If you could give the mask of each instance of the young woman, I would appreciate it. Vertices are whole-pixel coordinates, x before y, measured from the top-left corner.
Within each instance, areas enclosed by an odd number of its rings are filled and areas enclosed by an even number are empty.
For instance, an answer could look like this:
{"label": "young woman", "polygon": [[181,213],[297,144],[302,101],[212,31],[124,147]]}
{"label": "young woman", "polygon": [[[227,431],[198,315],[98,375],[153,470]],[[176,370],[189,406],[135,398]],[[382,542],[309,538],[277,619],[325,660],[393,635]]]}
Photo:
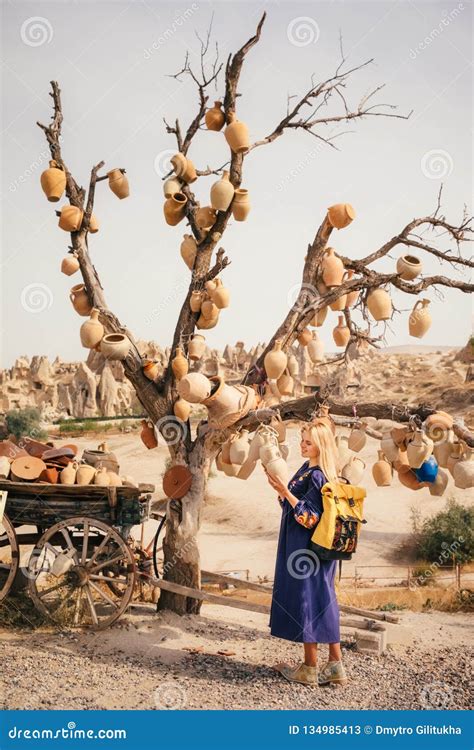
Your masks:
{"label": "young woman", "polygon": [[[277,554],[270,620],[271,635],[295,642],[302,642],[304,646],[304,661],[295,668],[283,663],[274,667],[288,680],[310,685],[323,685],[331,682],[345,684],[347,679],[343,665],[340,645],[339,612],[334,586],[337,562],[321,560],[309,548],[310,539],[323,511],[321,489],[326,482],[337,479],[337,448],[331,428],[325,420],[316,420],[301,430],[301,455],[307,459],[289,482],[288,487],[267,473],[269,483],[278,493],[282,514]],[[318,676],[317,667],[317,643],[329,643],[329,660]]]}

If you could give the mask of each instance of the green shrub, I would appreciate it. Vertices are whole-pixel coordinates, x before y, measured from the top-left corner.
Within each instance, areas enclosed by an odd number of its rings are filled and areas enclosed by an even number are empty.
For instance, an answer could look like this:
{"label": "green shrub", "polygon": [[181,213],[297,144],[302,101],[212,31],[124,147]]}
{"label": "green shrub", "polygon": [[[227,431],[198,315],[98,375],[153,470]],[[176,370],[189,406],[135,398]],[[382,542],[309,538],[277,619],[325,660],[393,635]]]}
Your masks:
{"label": "green shrub", "polygon": [[14,435],[18,440],[22,437],[30,437],[37,440],[47,437],[47,433],[40,428],[40,413],[38,409],[29,407],[21,410],[14,410],[7,412],[6,419],[7,429],[9,433]]}
{"label": "green shrub", "polygon": [[443,565],[450,565],[454,558],[457,563],[468,563],[474,560],[474,508],[466,508],[451,498],[447,501],[446,508],[430,518],[424,521],[418,534],[418,556],[431,562],[435,561]]}

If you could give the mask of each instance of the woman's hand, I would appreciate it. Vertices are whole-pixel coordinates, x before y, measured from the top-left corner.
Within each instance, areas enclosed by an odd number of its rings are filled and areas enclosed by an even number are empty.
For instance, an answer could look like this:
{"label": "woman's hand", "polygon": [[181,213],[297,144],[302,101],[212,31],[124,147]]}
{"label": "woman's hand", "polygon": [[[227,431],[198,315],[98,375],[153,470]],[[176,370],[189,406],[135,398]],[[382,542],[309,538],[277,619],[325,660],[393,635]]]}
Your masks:
{"label": "woman's hand", "polygon": [[276,477],[273,476],[268,473],[265,467],[263,467],[267,477],[268,481],[272,488],[276,490],[281,498],[286,498],[288,491],[288,489],[284,483]]}

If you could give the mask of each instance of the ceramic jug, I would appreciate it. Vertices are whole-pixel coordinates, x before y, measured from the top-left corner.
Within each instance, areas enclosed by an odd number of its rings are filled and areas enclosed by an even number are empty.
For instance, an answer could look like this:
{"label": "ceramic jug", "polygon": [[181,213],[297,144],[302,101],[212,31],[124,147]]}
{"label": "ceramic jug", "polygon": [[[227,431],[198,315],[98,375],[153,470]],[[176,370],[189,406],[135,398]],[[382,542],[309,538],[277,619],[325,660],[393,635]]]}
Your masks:
{"label": "ceramic jug", "polygon": [[175,177],[169,177],[163,184],[163,191],[165,198],[170,198],[177,193],[181,193],[182,182]]}
{"label": "ceramic jug", "polygon": [[189,234],[185,234],[180,246],[180,253],[182,258],[190,270],[193,270],[196,257],[197,253],[197,246],[196,241],[193,236]]}
{"label": "ceramic jug", "polygon": [[71,205],[66,205],[61,208],[58,224],[61,229],[68,232],[74,232],[79,230],[81,226],[83,217],[83,211],[78,207]]}
{"label": "ceramic jug", "polygon": [[73,306],[77,313],[81,316],[89,316],[92,311],[92,306],[89,301],[88,294],[87,295],[85,284],[78,284],[71,288],[69,296]]}
{"label": "ceramic jug", "polygon": [[153,449],[158,446],[158,442],[154,428],[151,422],[145,419],[144,418],[141,422],[142,427],[140,435],[142,441],[147,448],[148,449]]}
{"label": "ceramic jug", "polygon": [[346,324],[344,316],[340,315],[338,318],[338,324],[333,330],[333,339],[337,347],[345,347],[348,343],[350,339],[350,330]]}
{"label": "ceramic jug", "polygon": [[307,346],[308,355],[312,363],[316,363],[324,361],[324,343],[319,337],[316,331],[313,330],[312,337]]}
{"label": "ceramic jug", "polygon": [[236,153],[244,153],[248,151],[250,145],[248,128],[245,123],[237,120],[234,112],[229,112],[228,117],[228,124],[224,132],[226,140],[232,151]]}
{"label": "ceramic jug", "polygon": [[71,485],[75,484],[76,480],[76,476],[79,464],[75,461],[68,464],[61,472],[59,478],[60,484]]}
{"label": "ceramic jug", "polygon": [[42,173],[40,179],[41,186],[49,202],[57,202],[61,197],[66,187],[66,173],[58,164],[54,159],[49,162],[49,168]]}
{"label": "ceramic jug", "polygon": [[212,208],[219,211],[225,211],[229,208],[234,196],[234,188],[229,179],[229,171],[224,171],[221,179],[214,183],[211,188],[210,195]]}
{"label": "ceramic jug", "polygon": [[191,410],[190,404],[181,397],[176,400],[173,407],[174,415],[183,422],[185,422],[188,420]]}
{"label": "ceramic jug", "polygon": [[216,278],[216,287],[210,292],[210,296],[212,300],[218,309],[223,309],[229,307],[230,298],[230,294],[227,288],[224,287],[220,278]]}
{"label": "ceramic jug", "polygon": [[67,276],[71,276],[79,270],[80,265],[76,253],[71,253],[66,256],[62,261],[61,266],[61,272]]}
{"label": "ceramic jug", "polygon": [[243,188],[237,188],[234,193],[232,204],[232,212],[233,216],[236,221],[245,221],[250,211],[251,205],[250,203],[248,190]]}
{"label": "ceramic jug", "polygon": [[109,187],[114,194],[120,199],[123,199],[129,196],[130,193],[129,188],[129,183],[127,177],[121,169],[113,169],[107,173]]}
{"label": "ceramic jug", "polygon": [[330,289],[337,286],[341,285],[345,270],[343,263],[339,257],[335,253],[334,248],[329,247],[324,252],[321,263],[321,273],[324,284]]}
{"label": "ceramic jug", "polygon": [[199,360],[202,356],[205,350],[206,344],[205,337],[200,334],[194,334],[189,344],[188,349],[188,355],[189,359],[195,361]]}
{"label": "ceramic jug", "polygon": [[222,101],[215,101],[214,107],[207,110],[205,116],[205,122],[208,130],[215,131],[220,131],[225,123],[225,115],[222,109]]}
{"label": "ceramic jug", "polygon": [[390,463],[386,459],[382,451],[378,451],[378,460],[373,466],[372,470],[372,474],[377,486],[389,486],[392,481],[392,468]]}
{"label": "ceramic jug", "polygon": [[93,308],[91,312],[90,319],[82,324],[80,330],[80,335],[81,343],[83,347],[91,349],[98,345],[104,336],[104,328],[99,319],[99,309]]}
{"label": "ceramic jug", "polygon": [[163,208],[165,220],[168,225],[175,226],[184,218],[187,200],[186,196],[181,192],[175,194],[171,197],[165,200]]}
{"label": "ceramic jug", "polygon": [[409,335],[418,338],[422,338],[427,332],[431,326],[432,321],[430,313],[428,309],[430,302],[427,298],[416,302],[409,318]]}
{"label": "ceramic jug", "polygon": [[346,203],[344,204],[336,204],[328,208],[327,215],[329,222],[334,228],[339,229],[345,228],[352,222],[355,217],[355,211],[351,204]]}
{"label": "ceramic jug", "polygon": [[93,483],[94,478],[96,471],[95,467],[91,466],[87,464],[80,464],[77,469],[76,476],[76,483],[79,485],[88,485]]}
{"label": "ceramic jug", "polygon": [[348,439],[348,448],[355,452],[359,452],[365,447],[367,440],[367,436],[365,430],[365,425],[362,424],[353,428],[350,433]]}
{"label": "ceramic jug", "polygon": [[321,327],[324,323],[327,316],[328,311],[328,307],[326,306],[325,306],[315,313],[315,315],[312,322],[312,326],[317,327]]}
{"label": "ceramic jug", "polygon": [[189,364],[180,347],[177,347],[175,355],[171,363],[172,370],[175,377],[178,381],[188,373],[189,368]]}
{"label": "ceramic jug", "polygon": [[191,372],[186,375],[178,382],[177,389],[180,396],[186,401],[190,403],[201,403],[207,398],[208,398],[211,392],[212,383],[207,377],[200,373]]}
{"label": "ceramic jug", "polygon": [[377,321],[382,321],[390,319],[392,314],[392,302],[389,293],[385,290],[380,288],[376,288],[367,295],[367,307],[373,318]]}
{"label": "ceramic jug", "polygon": [[411,468],[416,469],[420,467],[429,457],[432,454],[434,445],[432,440],[420,430],[416,430],[413,437],[407,441],[407,449],[406,451],[409,464]]}
{"label": "ceramic jug", "polygon": [[273,379],[278,379],[283,373],[287,365],[287,357],[286,353],[282,351],[282,339],[276,339],[272,350],[265,355],[264,360],[264,367],[268,378]]}
{"label": "ceramic jug", "polygon": [[238,432],[234,437],[234,439],[230,441],[229,452],[230,462],[235,465],[243,465],[248,458],[250,445],[248,437],[249,435],[249,430],[243,429],[240,434]]}

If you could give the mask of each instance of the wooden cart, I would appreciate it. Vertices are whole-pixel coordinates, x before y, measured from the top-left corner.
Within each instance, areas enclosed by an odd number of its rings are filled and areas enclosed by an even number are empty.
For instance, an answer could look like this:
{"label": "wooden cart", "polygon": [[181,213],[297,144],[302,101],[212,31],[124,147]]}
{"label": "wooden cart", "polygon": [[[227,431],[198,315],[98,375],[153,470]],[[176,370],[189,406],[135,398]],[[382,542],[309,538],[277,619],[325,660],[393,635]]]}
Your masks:
{"label": "wooden cart", "polygon": [[66,628],[75,627],[103,629],[115,622],[126,609],[133,595],[137,574],[137,555],[130,536],[131,528],[149,519],[152,485],[141,485],[137,488],[129,487],[70,486],[66,485],[17,482],[0,479],[0,490],[7,493],[4,513],[0,517],[0,602],[6,597],[19,573],[21,547],[29,549],[22,550],[21,559],[28,559],[21,571],[27,580],[29,594],[35,606],[41,613]]}

